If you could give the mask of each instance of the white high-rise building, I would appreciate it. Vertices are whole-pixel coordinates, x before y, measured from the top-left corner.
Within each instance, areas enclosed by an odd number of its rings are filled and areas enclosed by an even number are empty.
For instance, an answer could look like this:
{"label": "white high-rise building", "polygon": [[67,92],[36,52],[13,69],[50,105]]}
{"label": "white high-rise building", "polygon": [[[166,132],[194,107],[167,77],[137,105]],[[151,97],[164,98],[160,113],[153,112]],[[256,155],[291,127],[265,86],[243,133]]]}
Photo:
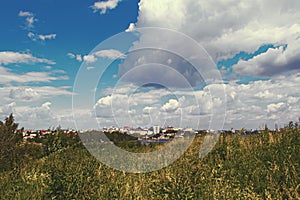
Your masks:
{"label": "white high-rise building", "polygon": [[160,127],[158,126],[153,126],[153,134],[157,134],[160,133]]}

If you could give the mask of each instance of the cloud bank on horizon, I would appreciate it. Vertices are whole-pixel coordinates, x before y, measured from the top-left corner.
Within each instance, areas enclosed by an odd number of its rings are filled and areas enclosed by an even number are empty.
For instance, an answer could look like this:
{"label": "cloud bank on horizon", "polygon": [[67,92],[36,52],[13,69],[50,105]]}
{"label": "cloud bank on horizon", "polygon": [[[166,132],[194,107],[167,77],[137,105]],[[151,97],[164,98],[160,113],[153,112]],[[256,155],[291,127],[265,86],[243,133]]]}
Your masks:
{"label": "cloud bank on horizon", "polygon": [[[94,111],[101,126],[115,125],[116,116],[120,125],[145,126],[158,125],[176,125],[184,113],[182,124],[196,128],[209,128],[211,109],[221,110],[226,105],[226,115],[224,128],[258,128],[262,123],[266,123],[272,128],[275,123],[282,125],[291,120],[296,121],[300,115],[300,36],[300,2],[296,0],[285,1],[281,0],[226,1],[186,0],[140,0],[135,18],[123,20],[122,30],[128,32],[145,27],[155,27],[171,29],[187,35],[204,47],[220,71],[224,82],[212,82],[199,87],[203,82],[201,74],[197,73],[191,65],[169,52],[144,50],[128,55],[111,48],[90,54],[82,51],[79,44],[77,49],[65,48],[64,55],[69,61],[61,61],[55,56],[50,59],[44,58],[48,51],[42,54],[28,52],[7,50],[0,51],[0,88],[3,101],[0,105],[0,114],[2,118],[13,111],[21,125],[27,127],[47,127],[60,124],[64,127],[74,127],[71,105],[72,87],[77,68],[60,71],[58,65],[79,65],[83,62],[87,64],[86,70],[92,73],[100,66],[95,65],[96,60],[102,58],[113,60],[120,59],[110,72],[109,77],[99,87],[105,87],[95,101],[94,110],[76,109],[73,113],[81,118],[87,129],[96,127],[90,127],[89,121]],[[166,80],[166,72],[155,66],[136,70],[134,76],[127,77],[124,84],[114,90],[114,83],[138,66],[150,63],[162,63],[171,67],[182,74],[195,89],[187,92],[178,82],[165,82],[167,86],[173,87],[171,92],[168,88],[153,87],[141,88],[134,93],[127,93],[136,88],[136,85],[144,82],[146,77],[151,77],[152,82]],[[127,1],[109,0],[96,2],[83,9],[95,14],[91,18],[101,17],[99,23],[108,30],[113,28],[114,21],[104,21],[111,15],[122,15],[130,10],[120,11],[125,4],[131,4]],[[19,18],[24,19],[23,28],[28,32],[27,37],[34,42],[54,42],[59,34],[68,35],[57,29],[55,34],[48,30],[52,34],[40,34],[35,31],[38,21],[35,14],[24,8],[18,11]],[[140,39],[132,44],[131,50],[140,48],[150,43],[160,44],[167,39],[172,42],[163,43],[167,47],[184,51],[191,58],[195,56],[189,46],[181,41],[174,41],[167,35],[141,34]],[[227,100],[211,96],[211,92],[222,95],[224,87]],[[167,80],[172,80],[172,74],[168,74]],[[92,29],[102,29],[91,24]],[[29,67],[24,71],[17,71],[24,67]],[[87,88],[87,92],[95,92],[91,88]],[[54,54],[49,52],[50,58]]]}

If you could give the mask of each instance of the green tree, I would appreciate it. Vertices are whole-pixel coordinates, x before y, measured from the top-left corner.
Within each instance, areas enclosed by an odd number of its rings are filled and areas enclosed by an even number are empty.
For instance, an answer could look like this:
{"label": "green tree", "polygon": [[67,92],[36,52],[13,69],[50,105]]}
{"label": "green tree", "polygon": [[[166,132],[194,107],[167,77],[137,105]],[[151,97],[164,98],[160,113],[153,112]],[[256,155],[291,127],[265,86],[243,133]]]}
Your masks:
{"label": "green tree", "polygon": [[50,134],[46,136],[42,139],[42,143],[44,146],[44,150],[46,155],[48,155],[54,152],[59,151],[63,149],[69,147],[77,145],[75,144],[80,144],[80,139],[78,135],[76,134],[65,134],[61,128],[60,126],[59,126],[54,133]]}
{"label": "green tree", "polygon": [[10,114],[5,120],[4,122],[0,121],[0,161],[1,165],[0,167],[0,171],[3,171],[8,170],[13,168],[17,165],[18,161],[19,160],[17,155],[18,149],[19,146],[22,141],[22,134],[23,128],[19,130],[18,129],[18,124],[14,122],[14,119],[13,114]]}
{"label": "green tree", "polygon": [[5,122],[0,121],[0,141],[2,141],[11,142],[15,144],[21,141],[22,141],[22,132],[23,128],[20,130],[17,129],[19,124],[14,122],[14,119],[13,114],[10,114],[7,118],[6,116]]}
{"label": "green tree", "polygon": [[294,127],[293,121],[290,121],[288,127],[289,129],[293,129]]}

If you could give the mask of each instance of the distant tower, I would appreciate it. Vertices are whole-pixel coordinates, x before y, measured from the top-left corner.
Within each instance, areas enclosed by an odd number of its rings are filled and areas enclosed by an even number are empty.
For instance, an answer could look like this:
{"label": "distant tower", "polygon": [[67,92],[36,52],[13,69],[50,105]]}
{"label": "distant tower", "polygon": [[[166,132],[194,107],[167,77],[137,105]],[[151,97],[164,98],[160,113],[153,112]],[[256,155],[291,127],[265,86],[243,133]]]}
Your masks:
{"label": "distant tower", "polygon": [[268,127],[266,123],[264,129],[264,130],[268,130]]}
{"label": "distant tower", "polygon": [[159,134],[160,132],[160,127],[158,126],[153,126],[153,134]]}
{"label": "distant tower", "polygon": [[275,130],[278,130],[278,125],[279,124],[275,123]]}
{"label": "distant tower", "polygon": [[260,129],[260,130],[264,130],[265,126],[264,122],[263,124],[262,122]]}

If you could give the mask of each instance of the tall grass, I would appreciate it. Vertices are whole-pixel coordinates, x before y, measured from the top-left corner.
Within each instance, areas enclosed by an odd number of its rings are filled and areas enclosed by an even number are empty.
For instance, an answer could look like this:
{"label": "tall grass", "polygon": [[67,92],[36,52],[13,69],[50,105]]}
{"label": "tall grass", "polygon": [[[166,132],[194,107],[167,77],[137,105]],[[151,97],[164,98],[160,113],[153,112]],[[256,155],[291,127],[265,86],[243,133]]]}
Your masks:
{"label": "tall grass", "polygon": [[206,157],[199,159],[199,150],[203,140],[203,136],[196,137],[193,143],[183,156],[171,165],[160,170],[143,174],[131,174],[118,171],[105,166],[92,157],[87,150],[79,146],[72,146],[31,162],[20,168],[0,174],[0,199],[300,199],[300,135],[299,130],[287,129],[281,132],[273,133],[266,131],[260,134],[246,136],[228,135],[221,135],[218,143]]}

